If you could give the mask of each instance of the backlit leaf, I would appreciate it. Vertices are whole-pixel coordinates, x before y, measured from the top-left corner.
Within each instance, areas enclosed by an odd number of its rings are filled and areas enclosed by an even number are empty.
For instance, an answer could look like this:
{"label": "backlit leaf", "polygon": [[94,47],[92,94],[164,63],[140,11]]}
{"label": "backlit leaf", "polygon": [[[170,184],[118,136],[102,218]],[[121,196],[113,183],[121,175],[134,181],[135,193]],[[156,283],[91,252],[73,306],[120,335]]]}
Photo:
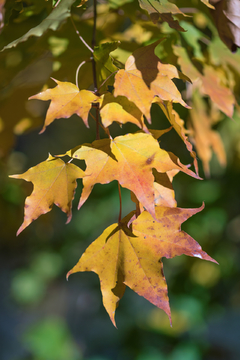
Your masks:
{"label": "backlit leaf", "polygon": [[[114,42],[109,42],[98,45],[100,46],[95,46],[94,49],[93,56],[96,63],[96,69],[98,76],[98,86],[100,86],[101,85],[103,81],[107,79],[111,73],[115,72],[119,69],[114,65],[112,60],[110,56],[110,53],[116,49],[119,45],[120,44],[119,40]],[[111,83],[108,82],[108,85],[113,84],[113,78],[111,78]]]}
{"label": "backlit leaf", "polygon": [[193,82],[198,81],[197,85],[202,93],[208,95],[213,102],[217,105],[220,110],[224,112],[227,116],[232,117],[233,113],[234,106],[235,100],[234,96],[231,90],[223,84],[222,84],[220,79],[219,74],[216,69],[209,65],[204,65],[204,74],[202,75],[193,64],[188,57],[186,49],[178,46],[173,46],[173,49],[176,56],[178,56],[178,62],[181,67],[182,71],[188,71],[188,74]]}
{"label": "backlit leaf", "polygon": [[115,121],[121,124],[126,124],[124,123],[130,122],[136,125],[140,128],[144,130],[145,132],[149,132],[146,126],[145,126],[143,117],[142,113],[133,102],[129,101],[126,97],[121,96],[115,97],[109,93],[104,95],[104,96],[100,111],[102,122],[105,127],[107,127]]}
{"label": "backlit leaf", "polygon": [[123,136],[119,136],[111,140],[107,139],[98,140],[90,144],[86,144],[71,150],[66,154],[72,157],[85,160],[86,164],[85,176],[82,182],[84,186],[80,200],[79,207],[81,207],[91,193],[93,187],[96,183],[105,184],[110,182],[116,180],[124,187],[132,191],[136,196],[138,200],[149,212],[155,218],[154,195],[154,177],[151,170],[155,168],[158,172],[163,173],[174,169],[182,171],[191,176],[198,178],[200,177],[183,165],[176,156],[160,148],[157,140],[150,134],[140,132],[135,134],[128,134]]}
{"label": "backlit leaf", "polygon": [[156,206],[156,216],[158,221],[155,221],[147,211],[144,211],[137,219],[132,222],[132,233],[126,226],[128,219],[124,219],[120,225],[114,224],[107,228],[87,249],[73,269],[68,272],[67,277],[75,272],[93,271],[99,276],[104,306],[115,326],[115,311],[119,301],[122,297],[126,286],[127,286],[156,306],[164,310],[171,322],[171,318],[166,281],[163,272],[163,265],[161,261],[161,257],[171,258],[183,254],[196,257],[214,262],[217,262],[209,256],[203,251],[198,243],[190,236],[180,229],[181,224],[190,217],[203,209],[203,205],[200,209],[187,209],[173,208]]}
{"label": "backlit leaf", "polygon": [[90,144],[84,144],[71,150],[67,152],[67,155],[80,160],[85,160],[86,164],[86,175],[83,179],[83,189],[80,200],[78,208],[82,206],[89,196],[92,190],[93,186],[97,183],[106,184],[116,179],[117,169],[117,162],[111,153],[110,143],[110,139],[103,139],[101,140],[97,140]]}
{"label": "backlit leaf", "polygon": [[53,204],[57,205],[61,210],[67,214],[67,223],[71,221],[72,213],[71,209],[75,191],[77,184],[76,179],[84,177],[84,172],[78,167],[73,164],[66,163],[60,159],[49,155],[47,160],[31,168],[25,173],[18,175],[11,175],[10,177],[24,180],[32,182],[34,186],[33,192],[26,198],[25,207],[24,221],[17,233],[17,235],[25,229],[32,221],[36,220],[39,216],[48,212],[52,209]]}
{"label": "backlit leaf", "polygon": [[183,100],[180,93],[172,80],[174,78],[183,78],[184,76],[172,65],[166,64],[162,64],[154,52],[155,47],[159,44],[160,40],[143,48],[136,50],[128,59],[125,65],[125,70],[119,70],[115,77],[114,89],[114,96],[126,96],[130,101],[134,102],[139,109],[140,109],[147,119],[149,123],[151,122],[150,109],[155,96],[158,96],[161,100],[177,102],[186,107],[189,107]]}
{"label": "backlit leaf", "polygon": [[44,126],[40,133],[45,131],[46,127],[52,123],[55,119],[64,118],[68,118],[75,114],[81,117],[87,127],[89,127],[88,122],[88,115],[93,103],[97,101],[98,97],[92,92],[87,90],[79,90],[77,86],[71,83],[67,82],[63,82],[53,79],[57,83],[56,87],[52,89],[48,89],[40,93],[30,97],[29,99],[50,100],[51,101],[46,117]]}

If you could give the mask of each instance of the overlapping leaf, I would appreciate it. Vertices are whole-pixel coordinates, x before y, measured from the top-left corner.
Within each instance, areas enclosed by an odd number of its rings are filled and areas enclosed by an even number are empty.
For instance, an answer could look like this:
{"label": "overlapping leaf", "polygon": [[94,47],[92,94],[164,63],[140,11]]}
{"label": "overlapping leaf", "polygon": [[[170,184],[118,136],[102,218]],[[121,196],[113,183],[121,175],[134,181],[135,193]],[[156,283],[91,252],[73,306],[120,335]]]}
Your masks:
{"label": "overlapping leaf", "polygon": [[166,281],[163,272],[163,265],[161,261],[161,257],[171,258],[183,254],[197,257],[214,262],[217,262],[205,253],[197,242],[187,234],[180,229],[181,224],[193,215],[202,210],[203,207],[196,209],[186,209],[163,207],[156,207],[156,216],[158,221],[155,221],[146,210],[132,223],[132,232],[126,227],[129,217],[120,225],[114,224],[109,227],[89,246],[76,265],[69,272],[67,276],[76,272],[93,271],[99,276],[104,306],[115,326],[115,311],[119,301],[122,298],[126,285],[138,294],[165,311],[171,322],[171,318]]}
{"label": "overlapping leaf", "polygon": [[104,95],[104,96],[100,111],[102,122],[105,127],[107,127],[115,121],[121,124],[126,124],[124,123],[130,122],[136,125],[140,128],[144,130],[145,132],[149,132],[144,122],[142,113],[133,102],[129,101],[126,97],[122,96],[114,97],[112,94],[108,93]]}
{"label": "overlapping leaf", "polygon": [[87,127],[89,127],[88,122],[88,115],[93,103],[97,101],[98,97],[90,91],[86,90],[79,90],[77,86],[71,83],[67,82],[63,82],[53,79],[57,83],[56,87],[52,89],[48,89],[40,93],[30,97],[29,99],[51,100],[51,102],[48,110],[43,128],[41,131],[41,133],[45,131],[46,127],[52,123],[55,119],[64,118],[68,118],[74,114],[76,114],[81,117]]}
{"label": "overlapping leaf", "polygon": [[[98,75],[98,86],[99,86],[108,78],[110,74],[115,72],[119,69],[114,65],[112,60],[110,56],[110,52],[114,51],[119,45],[120,44],[119,40],[114,42],[107,42],[95,47],[94,48],[93,56],[96,63],[96,71]],[[111,82],[108,81],[108,85],[112,85],[113,78],[110,78]]]}
{"label": "overlapping leaf", "polygon": [[34,186],[33,191],[30,196],[26,198],[25,207],[24,221],[17,233],[18,234],[24,230],[31,222],[35,220],[41,215],[49,212],[54,204],[58,206],[61,210],[67,214],[67,223],[71,220],[72,214],[71,210],[72,206],[72,202],[77,184],[76,179],[84,177],[84,172],[78,167],[73,164],[66,163],[60,159],[53,157],[49,155],[48,159],[34,167],[30,168],[27,172],[19,175],[12,175],[11,178],[23,179],[32,182]]}
{"label": "overlapping leaf", "polygon": [[114,96],[125,96],[139,108],[145,116],[149,123],[151,122],[150,111],[151,105],[155,96],[158,96],[161,100],[177,102],[186,107],[189,107],[183,100],[180,93],[172,80],[174,78],[187,78],[182,74],[172,65],[166,64],[162,64],[154,52],[155,47],[159,44],[160,40],[143,48],[136,50],[128,59],[125,65],[125,70],[119,70],[115,77],[114,89]]}
{"label": "overlapping leaf", "polygon": [[204,74],[202,75],[193,64],[190,60],[185,49],[182,47],[177,46],[173,46],[173,49],[176,56],[178,56],[178,62],[181,67],[182,71],[186,71],[190,77],[192,81],[196,82],[198,79],[198,86],[201,92],[209,96],[212,101],[217,105],[220,110],[224,112],[227,116],[232,117],[233,113],[234,106],[235,100],[234,96],[231,90],[222,83],[219,77],[219,73],[214,68],[209,65],[205,65],[204,70]]}
{"label": "overlapping leaf", "polygon": [[174,20],[171,14],[178,15],[180,14],[186,16],[175,4],[171,3],[167,0],[139,0],[140,7],[148,12],[152,21],[155,23],[159,20],[159,18],[163,21],[169,22],[168,23],[170,27],[179,31],[185,31],[179,24],[178,20]]}
{"label": "overlapping leaf", "polygon": [[92,190],[93,186],[97,183],[106,184],[116,179],[117,173],[117,165],[118,165],[116,160],[111,152],[110,143],[110,139],[104,139],[95,141],[91,144],[84,144],[71,150],[67,152],[67,155],[77,159],[85,160],[87,168],[86,169],[86,175],[83,179],[83,189],[78,207],[80,208],[89,196]]}
{"label": "overlapping leaf", "polygon": [[91,145],[86,144],[70,151],[66,154],[75,158],[85,160],[87,166],[86,171],[86,175],[83,180],[84,186],[79,205],[80,208],[90,194],[94,184],[99,183],[104,184],[114,180],[118,180],[120,185],[132,191],[136,196],[138,200],[149,212],[155,218],[154,193],[154,177],[151,170],[155,168],[158,172],[163,173],[175,169],[186,173],[199,179],[199,177],[180,162],[178,158],[171,153],[169,153],[159,147],[158,141],[150,134],[140,132],[135,134],[129,134],[117,137],[112,140],[105,139],[96,141]]}

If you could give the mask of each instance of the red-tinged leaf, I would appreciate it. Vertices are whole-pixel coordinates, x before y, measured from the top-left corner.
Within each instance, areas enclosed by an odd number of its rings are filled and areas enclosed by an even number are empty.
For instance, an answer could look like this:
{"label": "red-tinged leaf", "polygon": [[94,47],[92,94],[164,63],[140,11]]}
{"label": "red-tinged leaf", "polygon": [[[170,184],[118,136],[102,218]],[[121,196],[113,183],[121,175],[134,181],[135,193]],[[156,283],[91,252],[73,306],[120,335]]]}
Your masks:
{"label": "red-tinged leaf", "polygon": [[163,265],[161,261],[162,257],[170,258],[184,254],[191,256],[218,263],[209,256],[193,238],[183,231],[181,231],[181,224],[190,217],[203,209],[204,205],[198,209],[186,209],[156,206],[156,216],[158,221],[155,221],[147,211],[143,211],[132,223],[132,233],[126,226],[130,219],[132,218],[133,212],[119,224],[114,224],[107,228],[86,250],[76,265],[68,272],[67,277],[75,272],[93,271],[99,276],[104,306],[109,315],[111,320],[115,326],[115,313],[117,306],[125,291],[125,286],[127,286],[156,306],[165,311],[168,316],[171,324],[171,316],[166,281],[163,272]]}
{"label": "red-tinged leaf", "polygon": [[191,79],[200,90],[204,94],[208,95],[212,101],[216,104],[219,109],[224,112],[227,116],[232,117],[233,113],[234,106],[235,100],[234,96],[231,90],[221,83],[220,77],[218,72],[213,67],[206,65],[204,67],[204,75],[201,74],[192,63],[189,58],[185,49],[177,46],[173,46],[173,49],[176,56],[178,56],[178,62],[181,67],[182,71],[187,71]]}
{"label": "red-tinged leaf", "polygon": [[67,155],[80,160],[85,160],[86,166],[85,176],[83,179],[83,188],[81,196],[78,207],[79,208],[82,206],[89,196],[93,188],[96,183],[105,184],[115,180],[118,170],[118,164],[111,153],[110,143],[110,139],[103,139],[101,140],[97,140],[90,144],[84,144],[71,150],[67,152]]}
{"label": "red-tinged leaf", "polygon": [[33,192],[26,198],[25,207],[24,221],[17,233],[18,236],[32,221],[36,220],[39,216],[48,212],[52,209],[53,204],[57,205],[61,210],[67,214],[67,223],[70,222],[72,215],[72,202],[77,184],[76,179],[84,177],[85,175],[83,170],[73,164],[66,163],[59,158],[55,158],[49,155],[48,159],[34,167],[30,168],[27,172],[19,175],[11,175],[10,177],[24,180],[32,182],[34,186]]}
{"label": "red-tinged leaf", "polygon": [[217,71],[212,67],[205,65],[204,70],[204,75],[202,78],[202,89],[201,87],[202,92],[208,95],[211,99],[218,107],[220,110],[224,112],[227,116],[232,117],[234,109],[235,99],[230,89],[220,83],[219,75]]}
{"label": "red-tinged leaf", "polygon": [[189,58],[187,53],[186,49],[180,46],[178,46],[172,45],[173,50],[174,54],[178,57],[178,61],[177,61],[180,66],[182,71],[185,73],[187,73],[192,82],[198,80],[200,77],[201,79],[201,74]]}
{"label": "red-tinged leaf", "polygon": [[74,158],[85,160],[86,164],[85,176],[83,180],[84,185],[79,204],[79,209],[90,195],[93,187],[96,183],[105,184],[110,182],[116,180],[124,187],[134,192],[139,202],[150,212],[153,217],[155,216],[154,203],[154,177],[151,170],[154,168],[161,173],[176,169],[174,170],[182,171],[189,175],[199,179],[199,177],[186,166],[182,164],[176,156],[161,149],[157,140],[150,134],[140,132],[135,134],[129,134],[117,137],[112,140],[106,139],[98,140],[90,144],[85,144],[67,152],[68,155]]}
{"label": "red-tinged leaf", "polygon": [[197,178],[200,178],[180,162],[176,156],[161,149],[157,141],[149,134],[139,133],[116,137],[111,144],[112,152],[118,161],[118,168],[116,178],[122,186],[131,190],[136,196],[138,200],[147,210],[155,218],[154,197],[154,185],[153,187],[154,178],[152,172],[153,168],[162,173],[173,169],[177,169]]}
{"label": "red-tinged leaf", "polygon": [[159,105],[163,111],[169,121],[182,140],[183,140],[186,146],[186,147],[193,159],[194,167],[197,174],[198,174],[198,166],[196,157],[196,153],[193,150],[192,144],[188,141],[188,137],[185,134],[189,131],[185,129],[184,125],[184,121],[180,118],[178,113],[173,109],[172,103],[168,102],[166,103],[158,102]]}
{"label": "red-tinged leaf", "polygon": [[68,118],[75,114],[81,117],[87,127],[89,127],[88,122],[88,115],[93,103],[98,101],[98,97],[90,91],[86,90],[79,90],[77,86],[71,83],[67,82],[63,82],[53,79],[57,83],[56,87],[52,89],[48,89],[45,91],[30,97],[29,99],[50,100],[51,101],[46,117],[44,126],[40,133],[45,131],[46,127],[52,123],[55,119],[64,118]]}
{"label": "red-tinged leaf", "polygon": [[100,282],[104,306],[109,315],[111,320],[115,326],[115,311],[119,301],[123,296],[126,285],[138,294],[165,311],[171,321],[168,295],[167,294],[167,286],[165,278],[163,274],[162,264],[158,256],[155,252],[146,242],[136,237],[125,227],[121,227],[117,224],[113,224],[104,231],[101,236],[94,241],[87,249],[73,269],[69,271],[68,275],[78,272],[88,271],[92,271],[98,274]]}
{"label": "red-tinged leaf", "polygon": [[115,97],[109,93],[104,95],[104,96],[100,111],[102,122],[105,127],[107,127],[115,121],[121,124],[126,124],[124,123],[130,122],[136,125],[143,130],[148,133],[149,131],[144,123],[144,121],[142,113],[133,102],[129,101],[126,97],[121,96]]}
{"label": "red-tinged leaf", "polygon": [[156,217],[158,221],[154,220],[146,210],[132,223],[132,231],[138,238],[141,241],[145,240],[149,249],[145,254],[145,258],[148,258],[147,254],[150,255],[151,251],[155,253],[155,257],[162,258],[162,257],[171,258],[184,254],[190,256],[197,257],[201,259],[208,260],[217,263],[216,261],[209,256],[193,238],[183,231],[181,231],[181,224],[189,218],[203,209],[204,205],[197,209],[185,209],[170,207],[156,206]]}

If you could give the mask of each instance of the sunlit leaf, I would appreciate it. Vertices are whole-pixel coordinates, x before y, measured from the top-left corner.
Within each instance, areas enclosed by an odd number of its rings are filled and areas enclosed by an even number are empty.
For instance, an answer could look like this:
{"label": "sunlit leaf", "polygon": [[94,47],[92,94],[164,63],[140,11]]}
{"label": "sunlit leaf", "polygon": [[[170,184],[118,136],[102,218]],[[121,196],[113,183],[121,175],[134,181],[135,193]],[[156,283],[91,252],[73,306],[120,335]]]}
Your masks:
{"label": "sunlit leaf", "polygon": [[163,265],[161,261],[162,257],[170,258],[184,254],[190,256],[196,257],[214,262],[217,262],[205,253],[197,242],[187,234],[180,229],[181,224],[190,217],[203,209],[203,207],[196,209],[185,209],[164,207],[158,206],[156,210],[157,221],[156,222],[146,210],[137,219],[132,222],[132,233],[126,226],[128,219],[124,219],[120,225],[114,224],[107,228],[87,249],[73,269],[69,271],[67,276],[77,272],[92,271],[99,275],[104,306],[115,326],[115,311],[119,301],[124,294],[125,286],[127,286],[156,306],[164,310],[168,316],[171,324],[171,318],[166,281],[163,272]]}
{"label": "sunlit leaf", "polygon": [[76,114],[81,117],[87,127],[89,127],[88,122],[88,115],[93,103],[97,101],[98,97],[92,92],[87,90],[79,90],[77,86],[71,83],[67,82],[63,82],[53,79],[57,83],[56,87],[52,89],[48,89],[36,95],[30,97],[29,99],[51,100],[51,102],[46,116],[45,123],[41,132],[41,133],[45,131],[46,127],[52,123],[55,119],[64,118],[68,118],[74,114]]}
{"label": "sunlit leaf", "polygon": [[11,175],[10,177],[24,180],[32,182],[34,186],[33,192],[26,198],[25,207],[24,221],[16,234],[20,234],[32,221],[36,220],[39,216],[48,212],[52,209],[53,204],[57,205],[61,210],[67,214],[67,223],[71,220],[72,214],[71,208],[75,190],[77,185],[76,179],[84,177],[84,172],[80,168],[73,164],[67,163],[58,158],[52,157],[50,154],[47,160],[31,168],[25,173],[18,175]]}

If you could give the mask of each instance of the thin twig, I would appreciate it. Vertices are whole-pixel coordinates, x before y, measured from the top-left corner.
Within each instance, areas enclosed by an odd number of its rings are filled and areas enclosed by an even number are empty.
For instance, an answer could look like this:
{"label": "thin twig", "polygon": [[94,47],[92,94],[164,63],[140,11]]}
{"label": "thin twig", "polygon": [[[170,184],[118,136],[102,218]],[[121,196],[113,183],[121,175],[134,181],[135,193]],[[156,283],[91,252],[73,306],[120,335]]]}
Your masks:
{"label": "thin twig", "polygon": [[[108,128],[105,128],[99,121],[99,125],[110,139],[112,139],[112,137],[111,136]],[[91,111],[89,114],[94,120],[95,121],[96,121],[96,117],[92,114],[91,115]]]}
{"label": "thin twig", "polygon": [[[92,43],[93,50],[96,44],[96,30],[97,12],[97,0],[94,0],[93,6],[94,8],[94,22],[93,26]],[[93,75],[94,91],[96,95],[98,90],[97,82],[96,65],[94,58],[92,58],[92,65]]]}
{"label": "thin twig", "polygon": [[[97,13],[97,0],[94,0],[93,3],[93,9],[94,19],[92,39],[92,47],[94,50],[94,48],[96,44],[96,31]],[[94,59],[94,57],[92,57],[92,66],[93,78],[94,92],[97,96],[98,94],[97,75],[96,70],[96,63]],[[96,109],[96,139],[98,140],[100,139],[99,124],[99,103],[97,103],[95,107]]]}
{"label": "thin twig", "polygon": [[75,31],[79,38],[88,49],[93,53],[93,50],[86,42],[82,37],[77,29],[75,24],[72,18],[72,16],[70,17],[71,19],[71,21],[75,30]]}
{"label": "thin twig", "polygon": [[118,181],[118,185],[119,199],[120,203],[119,214],[118,223],[120,224],[122,216],[122,201],[121,192],[121,188],[119,183]]}
{"label": "thin twig", "polygon": [[76,72],[76,85],[79,89],[78,83],[78,79],[79,71],[82,66],[83,65],[87,62],[85,61],[84,61],[81,63],[80,64],[77,69]]}

